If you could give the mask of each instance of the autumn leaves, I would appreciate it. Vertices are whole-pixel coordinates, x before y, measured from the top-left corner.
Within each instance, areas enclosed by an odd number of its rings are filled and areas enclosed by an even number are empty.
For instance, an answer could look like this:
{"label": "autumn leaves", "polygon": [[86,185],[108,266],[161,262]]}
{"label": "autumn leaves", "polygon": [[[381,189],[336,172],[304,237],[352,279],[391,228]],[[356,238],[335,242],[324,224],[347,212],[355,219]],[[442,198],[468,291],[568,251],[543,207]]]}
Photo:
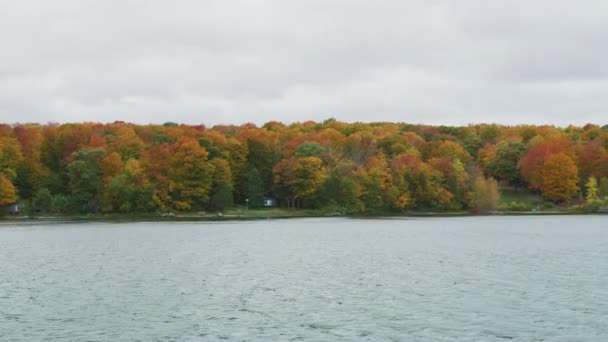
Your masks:
{"label": "autumn leaves", "polygon": [[166,211],[222,211],[235,205],[259,208],[269,196],[275,204],[287,208],[319,208],[346,213],[387,213],[408,210],[442,211],[449,210],[493,211],[498,208],[499,188],[539,192],[545,200],[557,203],[568,203],[575,198],[583,198],[590,193],[594,203],[601,203],[608,194],[608,129],[592,125],[577,127],[475,125],[464,127],[431,126],[390,123],[348,123],[329,120],[321,123],[310,122],[287,125],[272,121],[259,128],[252,124],[212,127],[170,124],[160,125],[135,125],[119,122],[108,124],[87,123],[56,125],[0,125],[0,207],[22,200],[33,212],[79,213],[84,212],[130,213]]}

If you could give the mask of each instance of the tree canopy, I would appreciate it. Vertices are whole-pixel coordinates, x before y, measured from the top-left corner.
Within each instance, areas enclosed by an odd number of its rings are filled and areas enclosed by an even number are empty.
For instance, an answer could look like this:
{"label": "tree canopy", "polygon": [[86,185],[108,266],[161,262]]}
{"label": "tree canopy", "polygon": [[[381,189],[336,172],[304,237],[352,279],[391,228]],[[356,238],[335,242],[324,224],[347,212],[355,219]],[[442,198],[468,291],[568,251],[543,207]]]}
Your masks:
{"label": "tree canopy", "polygon": [[23,200],[39,211],[72,212],[146,212],[175,210],[194,211],[205,210],[222,211],[235,205],[263,207],[265,197],[272,197],[279,206],[293,208],[309,208],[330,207],[343,212],[374,212],[414,210],[489,210],[495,208],[495,189],[528,189],[539,192],[546,200],[565,203],[576,197],[596,201],[608,195],[608,131],[594,124],[582,127],[471,125],[462,127],[415,125],[403,123],[348,123],[333,120],[286,124],[273,121],[260,126],[254,124],[206,126],[171,123],[160,125],[139,125],[122,122],[107,123],[33,124],[0,124],[0,207]]}

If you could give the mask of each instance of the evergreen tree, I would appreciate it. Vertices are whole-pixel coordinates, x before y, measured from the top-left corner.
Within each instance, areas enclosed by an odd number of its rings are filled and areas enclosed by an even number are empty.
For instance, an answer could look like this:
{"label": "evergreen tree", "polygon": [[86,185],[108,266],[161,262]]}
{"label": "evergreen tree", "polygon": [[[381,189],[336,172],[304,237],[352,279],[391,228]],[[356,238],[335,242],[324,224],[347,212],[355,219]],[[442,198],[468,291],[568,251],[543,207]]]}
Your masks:
{"label": "evergreen tree", "polygon": [[247,175],[247,192],[248,204],[250,208],[259,208],[263,206],[264,202],[264,196],[263,183],[259,172],[257,168],[251,165],[248,166],[246,177]]}
{"label": "evergreen tree", "polygon": [[222,212],[227,208],[232,207],[233,203],[233,188],[232,177],[229,164],[226,160],[219,158],[211,159],[211,163],[214,167],[214,179],[210,204],[212,209]]}

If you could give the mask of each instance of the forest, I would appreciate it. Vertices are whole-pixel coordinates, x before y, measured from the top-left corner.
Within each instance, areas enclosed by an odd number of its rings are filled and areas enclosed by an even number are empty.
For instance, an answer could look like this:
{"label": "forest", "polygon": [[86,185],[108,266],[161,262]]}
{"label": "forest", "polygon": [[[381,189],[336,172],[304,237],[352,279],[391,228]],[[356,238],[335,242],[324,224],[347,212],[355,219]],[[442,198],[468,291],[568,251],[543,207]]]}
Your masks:
{"label": "forest", "polygon": [[123,213],[220,212],[234,207],[261,208],[269,198],[274,205],[287,209],[322,208],[344,214],[399,213],[421,211],[453,211],[488,212],[498,210],[531,210],[536,204],[524,201],[498,202],[502,193],[535,195],[544,204],[558,207],[575,206],[595,210],[608,202],[608,126],[588,124],[583,127],[479,124],[460,127],[420,125],[387,122],[369,123],[348,123],[329,119],[322,122],[280,123],[205,126],[170,123],[141,125],[119,122],[110,123],[30,124],[0,124],[0,207],[8,208],[19,202],[31,213]]}

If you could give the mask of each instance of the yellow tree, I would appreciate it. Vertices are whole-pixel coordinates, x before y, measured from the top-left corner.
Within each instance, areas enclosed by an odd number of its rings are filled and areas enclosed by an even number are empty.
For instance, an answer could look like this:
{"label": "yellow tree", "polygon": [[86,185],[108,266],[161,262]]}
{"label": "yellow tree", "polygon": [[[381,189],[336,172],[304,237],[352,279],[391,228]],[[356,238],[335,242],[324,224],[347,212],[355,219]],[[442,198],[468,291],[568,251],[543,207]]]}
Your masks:
{"label": "yellow tree", "polygon": [[486,178],[482,176],[478,176],[475,180],[473,187],[473,191],[471,195],[473,207],[476,212],[485,213],[493,211],[497,209],[500,196],[498,189],[497,182],[492,178]]}
{"label": "yellow tree", "polygon": [[119,153],[115,152],[111,152],[101,160],[101,167],[103,174],[104,181],[107,181],[112,178],[122,173],[124,168],[124,163]]}
{"label": "yellow tree", "polygon": [[294,179],[292,185],[295,197],[299,199],[308,199],[314,196],[319,190],[326,178],[322,160],[316,157],[304,157],[296,160],[293,171],[294,175]]}
{"label": "yellow tree", "polygon": [[569,201],[579,190],[577,183],[579,182],[578,171],[576,164],[567,154],[561,152],[549,155],[543,165],[541,172],[541,177],[542,181],[540,189],[545,198],[555,201]]}
{"label": "yellow tree", "polygon": [[599,203],[600,201],[598,193],[598,183],[595,177],[590,177],[587,182],[586,185],[587,190],[586,201],[588,205],[595,205]]}
{"label": "yellow tree", "polygon": [[1,174],[0,175],[0,206],[2,206],[16,202],[17,198],[15,189],[13,185],[7,177]]}
{"label": "yellow tree", "polygon": [[179,210],[188,210],[194,208],[199,208],[208,202],[210,192],[212,185],[214,166],[207,161],[208,153],[204,148],[199,145],[198,141],[192,138],[182,138],[174,145],[174,152],[169,161],[168,180],[169,178],[169,191],[175,208]]}

